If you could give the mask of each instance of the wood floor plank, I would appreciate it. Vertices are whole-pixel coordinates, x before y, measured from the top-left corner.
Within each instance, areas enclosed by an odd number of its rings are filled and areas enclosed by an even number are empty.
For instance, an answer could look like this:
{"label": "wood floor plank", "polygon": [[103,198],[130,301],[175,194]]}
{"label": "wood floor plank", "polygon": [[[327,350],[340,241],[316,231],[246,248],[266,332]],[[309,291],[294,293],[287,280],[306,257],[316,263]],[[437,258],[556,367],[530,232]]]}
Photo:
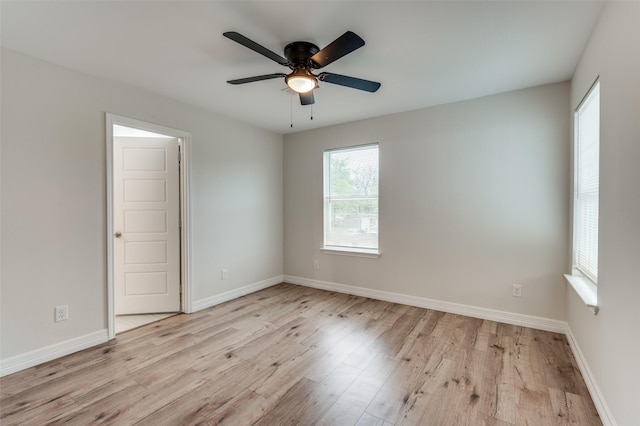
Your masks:
{"label": "wood floor plank", "polygon": [[[80,404],[82,408],[81,413],[90,413],[94,407],[101,407],[100,415],[111,420],[106,423],[133,424],[166,405],[170,401],[189,393],[203,384],[206,379],[197,371],[187,369],[178,371],[169,375],[165,380],[151,384],[142,391],[143,395],[139,398],[126,398],[131,394],[129,389],[125,388],[112,393],[108,397],[98,400],[92,400],[88,403]],[[89,424],[90,417],[75,413],[70,416],[60,419],[60,423],[68,423]],[[118,401],[115,409],[109,411],[103,407],[109,405],[112,399]]]}
{"label": "wood floor plank", "polygon": [[105,368],[97,368],[96,365],[107,364],[107,361],[103,360],[101,364],[92,365],[85,368],[76,370],[64,375],[59,375],[55,379],[34,385],[30,388],[22,390],[8,397],[2,398],[0,419],[8,418],[10,419],[19,413],[24,413],[38,408],[43,405],[67,396],[71,397],[71,394],[79,389],[85,389],[100,386],[100,383],[106,383],[110,380],[108,377],[110,372]]}
{"label": "wood floor plank", "polygon": [[426,377],[420,388],[414,395],[410,404],[406,405],[397,424],[402,425],[437,424],[438,419],[445,419],[450,415],[449,407],[443,397],[445,395],[456,366],[453,361],[436,356],[432,356],[429,360],[424,372]]}
{"label": "wood floor plank", "polygon": [[490,346],[489,341],[491,337],[497,335],[497,323],[493,322],[494,321],[483,320],[479,329],[477,335],[474,348],[477,350],[483,351],[487,350]]}
{"label": "wood floor plank", "polygon": [[27,404],[6,409],[3,405],[2,415],[0,417],[0,423],[4,426],[23,425],[33,423],[33,419],[40,419],[37,421],[43,424],[49,423],[58,416],[64,413],[71,412],[75,410],[80,410],[74,399],[67,395],[63,395],[46,401],[42,401],[37,404]]}
{"label": "wood floor plank", "polygon": [[591,413],[591,409],[584,397],[556,389],[550,388],[550,397],[553,411],[556,417],[557,424],[566,425],[584,425],[586,426],[595,424],[594,417]]}
{"label": "wood floor plank", "polygon": [[380,389],[380,385],[375,378],[364,376],[359,376],[340,397],[317,422],[318,425],[324,425],[328,426],[340,424],[356,424],[365,411],[370,402]]}
{"label": "wood floor plank", "polygon": [[369,414],[368,413],[364,413],[360,418],[356,424],[356,426],[390,426],[394,424],[385,421]]}
{"label": "wood floor plank", "polygon": [[497,419],[494,417],[486,415],[480,415],[476,420],[476,425],[479,426],[513,426],[514,424],[515,423],[506,422],[502,420]]}
{"label": "wood floor plank", "polygon": [[190,315],[182,314],[123,333],[112,341],[0,379],[0,424],[12,425],[68,424],[73,425],[216,425],[220,424],[241,425],[319,424],[324,425],[537,425],[601,425],[600,421],[565,336],[478,319],[283,283]]}
{"label": "wood floor plank", "polygon": [[484,373],[482,381],[482,390],[484,397],[480,399],[480,411],[491,418],[513,424],[515,421],[515,386],[514,377],[515,371],[513,363],[514,349],[513,339],[507,335],[500,335],[492,334],[487,342]]}
{"label": "wood floor plank", "polygon": [[204,383],[187,394],[180,396],[147,416],[136,423],[136,425],[171,425],[194,424],[194,419],[198,419],[199,411],[208,404],[220,389],[223,384],[206,379]]}
{"label": "wood floor plank", "polygon": [[99,400],[95,403],[82,408],[47,424],[55,425],[84,425],[115,424],[119,423],[121,414],[129,410],[146,395],[145,388],[133,382],[128,386],[116,393],[112,393],[108,396]]}
{"label": "wood floor plank", "polygon": [[550,387],[578,395],[584,396],[588,396],[588,390],[584,381],[582,378],[565,336],[554,333],[535,331],[535,338],[545,364],[545,376]]}
{"label": "wood floor plank", "polygon": [[475,424],[480,413],[481,402],[489,396],[485,391],[482,376],[486,352],[478,351],[473,348],[468,351],[463,351],[464,355],[459,363],[451,384],[448,388],[445,397],[448,401],[451,409],[451,413],[448,417],[453,424]]}
{"label": "wood floor plank", "polygon": [[[272,373],[275,367],[258,365],[243,360],[243,362],[210,379],[211,381],[215,380],[220,387],[214,394],[210,396],[206,404],[202,405],[197,412],[197,418],[214,418],[221,411],[226,411],[228,406],[233,403],[236,396],[248,388],[250,384]],[[182,421],[190,421],[190,418],[185,417]]]}
{"label": "wood floor plank", "polygon": [[292,424],[296,425],[313,424],[334,404],[357,377],[361,371],[352,366],[344,364],[336,369],[320,383],[304,378],[299,381],[284,397],[280,399],[274,409],[254,424],[268,426],[276,424]]}
{"label": "wood floor plank", "polygon": [[306,352],[296,357],[281,365],[274,365],[275,371],[270,375],[259,381],[253,383],[250,388],[259,394],[268,397],[277,396],[278,398],[282,397],[302,378],[306,378],[308,368],[322,361],[322,352],[314,348],[309,348]]}
{"label": "wood floor plank", "polygon": [[320,420],[319,423],[327,425],[344,424],[355,424],[360,420],[369,406],[384,384],[400,363],[399,361],[390,359],[385,353],[378,353],[375,359],[370,362],[336,402],[331,407]]}
{"label": "wood floor plank", "polygon": [[536,341],[536,335],[535,330],[520,327],[514,339],[515,346],[514,351],[514,365],[516,372],[516,382],[517,386],[524,390],[533,391],[546,392],[548,388],[548,383],[546,377],[544,364],[541,353]]}
{"label": "wood floor plank", "polygon": [[376,417],[390,422],[395,423],[401,414],[405,405],[409,403],[414,393],[418,391],[422,384],[422,372],[423,366],[404,361],[400,363],[388,378],[367,408],[366,412]]}
{"label": "wood floor plank", "polygon": [[385,336],[389,334],[389,330],[405,313],[407,309],[394,309],[386,302],[380,302],[384,305],[372,307],[372,311],[367,314],[368,318],[364,326],[366,333],[365,337],[359,346],[345,359],[345,363],[363,368],[376,357],[379,353],[383,352],[386,354]]}
{"label": "wood floor plank", "polygon": [[33,386],[47,382],[67,373],[69,371],[61,361],[57,360],[24,370],[19,374],[14,374],[1,378],[2,386],[0,386],[0,398],[6,398],[21,392]]}
{"label": "wood floor plank", "polygon": [[195,420],[195,424],[200,426],[213,425],[251,425],[264,416],[268,409],[273,404],[270,400],[249,389],[246,389],[231,400],[221,408],[208,415],[200,416]]}

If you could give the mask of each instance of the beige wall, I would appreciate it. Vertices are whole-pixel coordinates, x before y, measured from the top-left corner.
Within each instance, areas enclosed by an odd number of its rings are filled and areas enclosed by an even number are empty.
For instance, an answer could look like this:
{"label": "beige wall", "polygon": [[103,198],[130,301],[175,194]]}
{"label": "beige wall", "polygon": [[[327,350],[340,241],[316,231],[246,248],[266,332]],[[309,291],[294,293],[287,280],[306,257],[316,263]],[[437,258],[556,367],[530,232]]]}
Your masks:
{"label": "beige wall", "polygon": [[[561,83],[289,135],[284,137],[285,257],[285,275],[367,288],[521,314],[564,320],[565,288],[562,276],[568,263],[569,191],[569,85]],[[382,255],[378,260],[322,254],[322,154],[325,149],[374,142],[380,143],[380,248]],[[514,282],[523,286],[522,298],[511,297],[511,288]],[[313,260],[319,260],[320,269],[313,270]]]}
{"label": "beige wall", "polygon": [[[133,88],[87,76],[10,51],[2,50],[2,192],[1,334],[0,357],[4,359],[93,333],[107,328],[106,247],[106,176],[105,111],[189,132],[193,135],[191,184],[192,266],[192,289],[194,302],[250,284],[282,275],[282,135],[241,124],[229,119]],[[53,323],[53,307],[64,304],[69,305],[69,321]],[[220,281],[221,268],[229,269],[229,281]]]}
{"label": "beige wall", "polygon": [[596,317],[582,303],[572,289],[567,290],[567,320],[586,361],[615,421],[620,425],[637,425],[640,416],[640,302],[640,193],[640,2],[616,2],[607,5],[576,70],[571,88],[571,112],[575,109],[595,79],[600,75],[601,105],[600,144],[600,217],[598,302],[601,310]]}

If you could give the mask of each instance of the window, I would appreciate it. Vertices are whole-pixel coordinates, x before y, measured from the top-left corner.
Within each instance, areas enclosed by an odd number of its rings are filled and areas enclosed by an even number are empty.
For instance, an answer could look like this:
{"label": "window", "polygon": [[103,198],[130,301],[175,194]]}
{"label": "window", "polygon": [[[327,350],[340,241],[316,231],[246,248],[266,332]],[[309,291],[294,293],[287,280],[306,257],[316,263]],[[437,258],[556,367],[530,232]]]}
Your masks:
{"label": "window", "polygon": [[378,145],[376,144],[324,151],[324,248],[369,253],[378,253],[378,208],[379,152]]}
{"label": "window", "polygon": [[574,274],[582,275],[597,283],[598,273],[598,227],[599,205],[599,143],[600,95],[599,82],[596,82],[578,107],[575,113],[574,132],[575,145],[574,152],[575,171],[574,180],[574,251]]}

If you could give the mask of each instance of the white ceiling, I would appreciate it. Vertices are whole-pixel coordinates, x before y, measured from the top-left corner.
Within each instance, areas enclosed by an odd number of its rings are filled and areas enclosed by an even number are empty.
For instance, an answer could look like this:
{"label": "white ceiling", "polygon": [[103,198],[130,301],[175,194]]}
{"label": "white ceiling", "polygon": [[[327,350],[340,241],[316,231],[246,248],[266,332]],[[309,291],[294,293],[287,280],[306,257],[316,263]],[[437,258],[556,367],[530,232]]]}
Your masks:
{"label": "white ceiling", "polygon": [[[570,79],[602,8],[603,1],[387,1],[232,1],[226,2],[214,1],[71,1],[3,1],[1,5],[1,40],[4,47],[85,73],[128,84],[280,133],[287,133],[446,103]],[[283,78],[237,86],[227,85],[226,80],[278,72],[288,72],[286,68],[222,36],[224,31],[236,31],[283,56],[283,46],[292,41],[309,41],[324,47],[348,29],[365,39],[366,45],[321,70],[382,82],[381,90],[373,94],[322,82],[316,91],[311,122],[311,106],[304,107],[286,91]],[[292,114],[294,127],[289,128]]]}

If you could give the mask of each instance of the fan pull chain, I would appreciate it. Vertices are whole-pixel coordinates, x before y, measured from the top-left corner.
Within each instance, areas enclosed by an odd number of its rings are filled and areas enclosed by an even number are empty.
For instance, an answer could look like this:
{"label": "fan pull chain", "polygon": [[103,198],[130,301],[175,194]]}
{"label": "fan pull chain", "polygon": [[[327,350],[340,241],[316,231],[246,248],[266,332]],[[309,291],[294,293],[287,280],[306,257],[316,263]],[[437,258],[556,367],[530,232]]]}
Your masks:
{"label": "fan pull chain", "polygon": [[293,128],[293,95],[290,95],[290,127]]}
{"label": "fan pull chain", "polygon": [[311,110],[310,120],[313,120],[313,105],[311,105],[311,109],[310,112]]}

